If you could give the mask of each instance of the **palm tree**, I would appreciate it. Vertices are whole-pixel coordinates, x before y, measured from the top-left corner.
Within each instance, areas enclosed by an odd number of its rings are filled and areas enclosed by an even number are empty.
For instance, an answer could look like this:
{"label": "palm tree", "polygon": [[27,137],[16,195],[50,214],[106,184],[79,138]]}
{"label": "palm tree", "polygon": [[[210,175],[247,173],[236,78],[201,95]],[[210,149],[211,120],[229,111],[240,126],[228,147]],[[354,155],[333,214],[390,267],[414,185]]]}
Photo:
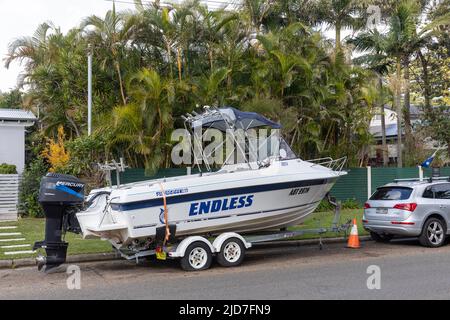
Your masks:
{"label": "palm tree", "polygon": [[155,45],[157,48],[165,51],[165,55],[162,56],[163,62],[169,70],[170,79],[174,79],[173,64],[173,51],[176,51],[177,59],[179,62],[181,58],[181,53],[177,50],[176,50],[178,37],[177,31],[177,26],[174,24],[172,16],[176,13],[176,9],[172,6],[161,7],[157,4],[152,4],[147,7],[140,10],[139,21],[136,27],[135,38],[134,40],[138,42],[144,42]]}
{"label": "palm tree", "polygon": [[385,53],[384,42],[379,38],[383,36],[376,30],[372,30],[354,37],[347,42],[355,45],[358,50],[370,49],[371,52],[354,59],[355,64],[367,67],[372,70],[378,75],[379,101],[378,105],[380,112],[381,119],[383,164],[386,167],[389,161],[386,137],[386,125],[384,99],[383,76],[388,75],[390,65],[391,67],[393,60]]}
{"label": "palm tree", "polygon": [[[136,16],[125,13],[116,13],[115,3],[113,3],[113,9],[108,11],[103,19],[95,15],[85,18],[82,22],[80,28],[86,32],[88,40],[106,49],[111,54],[110,58],[112,61],[117,74],[122,101],[125,106],[126,102],[127,102],[120,61],[122,60],[123,52],[127,45],[128,41],[131,40],[136,22]],[[109,57],[104,57],[101,65],[107,68]],[[93,31],[89,29],[93,27]]]}
{"label": "palm tree", "polygon": [[[8,57],[5,61],[7,66],[14,61],[25,62],[25,72],[20,78],[20,85],[29,84],[30,88],[27,93],[25,103],[30,108],[39,108],[41,121],[45,124],[40,128],[49,134],[55,134],[58,127],[62,125],[70,137],[81,135],[81,127],[80,120],[82,116],[82,106],[84,102],[84,56],[85,44],[81,38],[77,29],[72,29],[64,36],[59,29],[49,22],[40,25],[32,37],[19,38],[11,43]],[[79,59],[83,55],[83,62]]]}
{"label": "palm tree", "polygon": [[209,64],[210,72],[214,71],[214,62],[220,51],[220,45],[224,40],[227,34],[230,30],[227,25],[238,19],[238,15],[234,13],[229,13],[221,10],[215,11],[209,11],[205,6],[200,6],[198,10],[201,16],[200,23],[201,21],[201,30],[199,36],[200,43],[203,43],[206,47]]}
{"label": "palm tree", "polygon": [[[428,70],[428,63],[423,52],[425,52],[436,42],[436,38],[441,34],[445,33],[450,25],[450,13],[446,12],[447,11],[433,13],[433,8],[429,8],[424,4],[416,7],[415,16],[415,29],[409,44],[409,56],[404,58],[405,72],[405,81],[406,85],[405,92],[405,113],[408,118],[410,117],[409,84],[409,67],[412,56],[416,55],[420,61],[422,68],[424,83],[424,87],[425,109],[429,112],[431,108],[430,97],[431,87],[430,89]],[[427,23],[423,24],[421,23],[421,19],[423,16],[427,16]],[[435,7],[439,9],[439,4]]]}
{"label": "palm tree", "polygon": [[258,36],[258,39],[268,54],[270,54],[273,58],[275,71],[279,77],[279,83],[277,92],[282,100],[284,96],[286,88],[290,87],[297,73],[302,73],[306,75],[311,73],[311,65],[306,59],[299,55],[290,52],[289,47],[284,47],[283,42],[287,39],[294,39],[300,34],[304,34],[307,36],[311,36],[308,29],[302,23],[295,23],[290,25],[281,31],[274,33],[271,32],[263,36]]}
{"label": "palm tree", "polygon": [[114,144],[124,144],[130,150],[144,157],[145,166],[148,173],[154,172],[159,166],[163,158],[163,149],[167,147],[167,134],[172,126],[172,107],[174,100],[174,88],[171,80],[165,80],[160,77],[158,73],[153,70],[144,68],[131,77],[127,83],[127,87],[131,100],[129,104],[116,107],[113,111],[114,129],[115,133],[111,143]]}
{"label": "palm tree", "polygon": [[318,13],[319,17],[318,22],[327,24],[330,27],[335,27],[335,52],[336,54],[341,51],[341,35],[342,29],[360,29],[363,25],[363,19],[360,18],[361,11],[365,8],[364,1],[348,0],[321,0],[319,5],[317,7],[319,11]]}
{"label": "palm tree", "polygon": [[417,51],[432,35],[432,30],[441,25],[448,23],[449,15],[442,17],[438,20],[432,22],[419,31],[417,31],[420,16],[416,2],[411,0],[404,0],[395,5],[389,23],[389,31],[384,34],[380,34],[377,30],[364,32],[358,35],[351,41],[359,51],[371,51],[373,55],[371,60],[376,60],[381,63],[386,62],[391,58],[396,78],[394,89],[395,93],[394,104],[396,110],[398,130],[397,135],[397,142],[398,166],[403,167],[402,137],[403,109],[401,105],[401,97],[402,91],[401,87],[402,69],[405,68],[404,77],[406,78],[405,99],[405,131],[408,150],[411,151],[412,145],[412,133],[409,114],[409,63],[411,55]]}
{"label": "palm tree", "polygon": [[249,35],[252,34],[258,35],[264,31],[264,20],[269,16],[273,9],[274,0],[243,0],[243,10],[242,15],[246,21],[249,27]]}
{"label": "palm tree", "polygon": [[153,138],[156,140],[160,138],[168,125],[170,125],[172,120],[171,113],[172,107],[175,97],[174,87],[172,81],[162,79],[156,71],[144,68],[131,77],[127,83],[127,87],[134,102],[138,104],[141,108],[146,127],[149,131],[154,133]]}
{"label": "palm tree", "polygon": [[204,75],[199,77],[195,82],[194,91],[196,95],[199,102],[204,105],[223,105],[225,101],[224,93],[221,87],[222,83],[224,82],[231,70],[225,67],[221,67],[213,70],[209,75]]}
{"label": "palm tree", "polygon": [[25,63],[25,69],[26,73],[22,79],[24,79],[31,74],[33,69],[45,62],[49,62],[55,57],[54,50],[50,48],[50,43],[51,35],[61,35],[61,31],[51,22],[46,22],[39,25],[32,37],[24,37],[18,38],[9,44],[8,49],[8,54],[4,60],[6,68],[9,68],[10,64],[14,61],[21,63]]}

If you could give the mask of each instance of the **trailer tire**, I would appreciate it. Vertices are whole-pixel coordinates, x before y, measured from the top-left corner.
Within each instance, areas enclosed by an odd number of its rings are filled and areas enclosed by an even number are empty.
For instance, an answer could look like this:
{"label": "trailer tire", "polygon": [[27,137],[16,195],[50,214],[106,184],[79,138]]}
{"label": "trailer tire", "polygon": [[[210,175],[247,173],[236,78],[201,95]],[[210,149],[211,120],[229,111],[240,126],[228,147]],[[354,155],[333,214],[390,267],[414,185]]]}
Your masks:
{"label": "trailer tire", "polygon": [[212,253],[210,247],[205,243],[201,241],[196,241],[188,246],[183,257],[182,257],[180,261],[182,269],[186,271],[201,271],[210,268],[212,261]]}
{"label": "trailer tire", "polygon": [[246,248],[243,242],[239,239],[234,237],[226,240],[223,244],[220,251],[217,255],[217,261],[220,266],[225,267],[235,267],[240,265],[243,261],[245,256],[245,252]]}

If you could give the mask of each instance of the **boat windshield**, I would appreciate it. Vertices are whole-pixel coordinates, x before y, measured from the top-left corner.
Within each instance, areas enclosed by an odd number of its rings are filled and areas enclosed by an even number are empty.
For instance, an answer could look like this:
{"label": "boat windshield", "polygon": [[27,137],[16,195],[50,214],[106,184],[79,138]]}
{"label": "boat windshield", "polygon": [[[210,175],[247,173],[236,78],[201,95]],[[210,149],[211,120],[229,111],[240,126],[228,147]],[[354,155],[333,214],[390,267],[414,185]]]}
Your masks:
{"label": "boat windshield", "polygon": [[296,159],[297,157],[283,137],[280,134],[279,130],[273,130],[269,136],[262,135],[257,137],[248,136],[248,148],[249,152],[247,154],[246,161],[251,162],[259,162],[264,161],[267,159],[272,159],[287,160]]}
{"label": "boat windshield", "polygon": [[[223,159],[220,166],[238,165],[239,168],[256,169],[268,166],[272,161],[296,159],[296,155],[281,135],[281,125],[270,120],[256,113],[248,112],[242,112],[233,108],[218,109],[216,108],[205,107],[205,112],[201,115],[196,113],[193,115],[189,114],[185,117],[186,127],[191,129],[196,141],[200,141],[195,147],[201,150],[200,159],[208,171],[212,172],[212,166],[216,167],[220,163],[216,162],[212,163],[208,160],[219,158]],[[203,144],[203,139],[211,129],[217,129],[225,138],[220,140],[223,141],[212,148]]]}
{"label": "boat windshield", "polygon": [[[285,140],[285,139],[281,137],[280,140],[280,149],[279,147],[280,153],[280,159],[283,160],[290,160],[297,159],[298,157],[291,148]],[[282,151],[283,149],[285,152],[285,153]]]}

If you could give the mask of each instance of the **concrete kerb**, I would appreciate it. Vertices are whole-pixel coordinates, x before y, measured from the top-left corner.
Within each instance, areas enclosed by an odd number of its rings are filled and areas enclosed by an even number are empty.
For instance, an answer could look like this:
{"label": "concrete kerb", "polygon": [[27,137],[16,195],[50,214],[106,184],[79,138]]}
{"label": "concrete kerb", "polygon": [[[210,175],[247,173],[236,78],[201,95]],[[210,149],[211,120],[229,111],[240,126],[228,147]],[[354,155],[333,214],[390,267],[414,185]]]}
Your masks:
{"label": "concrete kerb", "polygon": [[[120,259],[120,256],[115,253],[99,253],[97,254],[84,254],[78,255],[68,256],[66,262],[70,264],[76,263],[91,262],[98,262],[116,260]],[[0,269],[11,269],[25,267],[36,266],[36,258],[23,258],[21,259],[16,259],[0,260]]]}

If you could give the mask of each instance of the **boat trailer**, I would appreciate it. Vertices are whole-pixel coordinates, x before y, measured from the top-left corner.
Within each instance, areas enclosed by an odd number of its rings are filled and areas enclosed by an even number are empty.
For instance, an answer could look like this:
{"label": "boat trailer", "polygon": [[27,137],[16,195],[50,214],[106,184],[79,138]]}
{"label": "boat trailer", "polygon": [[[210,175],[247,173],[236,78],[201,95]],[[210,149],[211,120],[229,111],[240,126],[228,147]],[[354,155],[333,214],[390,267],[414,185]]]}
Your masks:
{"label": "boat trailer", "polygon": [[[342,233],[347,237],[348,231],[352,226],[351,219],[344,224],[340,224],[341,212],[342,207],[341,202],[327,194],[326,200],[333,206],[334,216],[333,221],[330,227],[323,227],[290,231],[286,229],[282,229],[276,232],[262,232],[255,234],[247,234],[243,235],[233,232],[226,232],[221,234],[216,237],[210,236],[190,236],[177,243],[170,244],[166,247],[164,246],[151,250],[135,252],[126,252],[116,248],[117,253],[123,258],[130,261],[135,260],[138,265],[140,258],[145,258],[151,256],[155,256],[159,260],[173,259],[180,258],[182,268],[187,271],[203,270],[209,267],[208,263],[202,268],[193,268],[189,261],[192,260],[192,252],[195,252],[195,247],[198,246],[199,251],[208,256],[208,248],[211,255],[216,255],[220,265],[227,267],[236,266],[242,262],[245,251],[253,247],[276,241],[280,241],[292,239],[304,235],[319,235],[319,250],[323,249],[322,235],[329,232]],[[226,250],[230,251],[229,244],[234,244],[234,249],[239,248],[242,258],[234,259],[227,255]]]}

